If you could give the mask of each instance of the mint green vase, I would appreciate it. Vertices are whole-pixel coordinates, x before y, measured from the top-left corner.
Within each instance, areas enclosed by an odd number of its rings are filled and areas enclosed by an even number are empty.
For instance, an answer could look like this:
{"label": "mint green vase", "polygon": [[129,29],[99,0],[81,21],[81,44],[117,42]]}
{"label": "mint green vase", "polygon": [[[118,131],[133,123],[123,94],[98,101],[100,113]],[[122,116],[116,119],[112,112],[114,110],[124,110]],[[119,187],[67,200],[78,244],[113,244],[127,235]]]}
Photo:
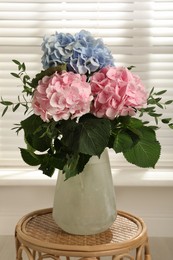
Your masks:
{"label": "mint green vase", "polygon": [[93,156],[89,161],[85,167],[82,173],[69,179],[66,181],[64,181],[64,175],[59,171],[55,192],[53,211],[53,218],[60,228],[67,232],[67,233],[81,235],[90,235],[102,232],[108,229],[112,224],[116,218],[117,213],[116,212],[115,196],[110,165],[107,149],[101,155],[100,160],[97,156]]}

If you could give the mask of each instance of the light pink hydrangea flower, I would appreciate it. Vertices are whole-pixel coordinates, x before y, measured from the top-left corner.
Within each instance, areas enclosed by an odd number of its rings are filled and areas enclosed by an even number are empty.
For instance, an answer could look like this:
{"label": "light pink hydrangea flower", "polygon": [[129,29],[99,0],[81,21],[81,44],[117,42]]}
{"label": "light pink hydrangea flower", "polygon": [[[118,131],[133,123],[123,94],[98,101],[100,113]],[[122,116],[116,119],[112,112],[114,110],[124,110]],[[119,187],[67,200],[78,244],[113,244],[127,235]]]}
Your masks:
{"label": "light pink hydrangea flower", "polygon": [[141,108],[147,101],[147,93],[143,84],[138,76],[133,74],[127,69],[123,67],[106,67],[95,73],[91,78],[90,85],[91,83],[91,88],[94,98],[92,110],[92,113],[99,118],[106,117],[112,120],[117,116],[124,116],[128,115],[133,116],[135,113],[135,109]]}
{"label": "light pink hydrangea flower", "polygon": [[56,122],[63,119],[66,120],[70,118],[74,118],[82,116],[90,111],[90,105],[93,98],[91,94],[91,88],[90,84],[86,82],[86,76],[73,73],[74,72],[66,72],[66,71],[59,74],[56,72],[52,75],[50,77],[46,76],[41,79],[34,93],[32,104],[34,111],[35,115],[40,115],[43,121],[48,121],[53,118]]}

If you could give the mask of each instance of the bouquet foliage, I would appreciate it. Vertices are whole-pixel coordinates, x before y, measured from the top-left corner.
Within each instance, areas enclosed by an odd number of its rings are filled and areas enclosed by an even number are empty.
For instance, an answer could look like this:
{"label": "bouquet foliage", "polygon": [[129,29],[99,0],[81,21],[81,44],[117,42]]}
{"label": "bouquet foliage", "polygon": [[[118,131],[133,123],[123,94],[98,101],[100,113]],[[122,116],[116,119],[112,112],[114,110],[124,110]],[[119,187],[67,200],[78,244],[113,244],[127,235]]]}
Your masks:
{"label": "bouquet foliage", "polygon": [[[24,106],[24,114],[28,114],[27,118],[22,121],[14,127],[17,133],[23,128],[27,148],[20,148],[23,160],[28,164],[34,166],[38,166],[46,175],[51,176],[56,168],[61,170],[65,173],[66,179],[80,173],[88,162],[91,156],[95,155],[99,157],[106,147],[111,148],[117,153],[122,153],[127,161],[140,167],[154,167],[159,158],[161,148],[156,136],[157,125],[160,120],[171,128],[173,128],[172,118],[162,118],[162,114],[157,112],[157,108],[162,109],[173,102],[172,99],[162,103],[162,95],[167,91],[154,92],[154,87],[148,94],[145,87],[139,77],[131,72],[132,67],[127,68],[115,66],[113,56],[101,39],[96,39],[88,32],[83,30],[73,36],[70,34],[58,33],[44,38],[42,45],[43,54],[42,58],[43,70],[32,78],[26,73],[26,64],[13,59],[18,68],[18,73],[11,73],[14,77],[19,78],[22,82],[22,94],[18,97],[18,101],[14,103],[1,98],[1,104],[5,106],[2,116],[10,106],[14,113],[20,106]],[[148,114],[156,120],[156,126],[150,125],[148,121],[142,121],[143,114]]]}

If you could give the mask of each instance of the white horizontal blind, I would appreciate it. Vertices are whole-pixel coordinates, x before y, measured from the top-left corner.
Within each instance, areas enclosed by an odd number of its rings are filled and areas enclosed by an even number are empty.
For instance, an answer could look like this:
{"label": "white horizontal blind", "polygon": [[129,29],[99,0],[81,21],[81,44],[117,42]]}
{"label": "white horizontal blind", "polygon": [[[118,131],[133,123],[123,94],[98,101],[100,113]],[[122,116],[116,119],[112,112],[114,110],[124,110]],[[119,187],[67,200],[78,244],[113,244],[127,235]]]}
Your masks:
{"label": "white horizontal blind", "polygon": [[[95,37],[101,37],[111,50],[115,59],[115,64],[127,66],[133,65],[137,67],[133,70],[140,75],[148,89],[154,86],[158,89],[168,89],[167,98],[173,98],[173,28],[173,1],[158,1],[106,0],[95,1],[93,0],[69,0],[65,1],[51,0],[6,0],[0,2],[0,94],[6,99],[15,100],[20,92],[20,82],[10,76],[10,72],[14,72],[16,68],[11,60],[14,59],[25,62],[28,70],[28,74],[32,76],[38,72],[41,68],[40,62],[42,53],[40,47],[44,35],[56,32],[54,31],[75,33],[82,29],[89,30]],[[10,130],[14,123],[18,123],[23,117],[23,113],[20,111],[16,113],[8,112],[6,116],[0,119],[0,167],[13,166],[25,166],[20,157],[18,147],[24,147],[23,138],[22,134],[16,136],[15,132]],[[164,125],[158,133],[162,146],[163,146],[161,159],[158,165],[169,166],[173,166],[173,132],[169,131]],[[129,165],[121,155],[112,156],[111,152],[111,161],[113,166],[120,166]],[[166,117],[173,116],[171,107],[166,113]],[[0,112],[4,109],[1,105]]]}

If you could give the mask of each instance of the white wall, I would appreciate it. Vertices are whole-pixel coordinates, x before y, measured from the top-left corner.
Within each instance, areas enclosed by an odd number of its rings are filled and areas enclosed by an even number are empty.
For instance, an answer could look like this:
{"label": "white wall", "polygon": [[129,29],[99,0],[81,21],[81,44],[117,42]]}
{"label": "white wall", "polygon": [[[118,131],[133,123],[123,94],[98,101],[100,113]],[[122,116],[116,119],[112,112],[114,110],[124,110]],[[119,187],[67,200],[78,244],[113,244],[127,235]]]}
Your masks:
{"label": "white wall", "polygon": [[[113,170],[113,177],[115,185],[115,189],[117,205],[117,208],[121,210],[126,211],[143,218],[147,225],[149,236],[160,236],[173,237],[173,205],[172,201],[173,197],[173,173],[167,170],[140,172],[138,170],[130,171],[127,169],[121,170]],[[31,211],[43,208],[52,207],[53,201],[55,182],[56,184],[56,175],[50,179],[37,172],[25,171],[18,170],[11,172],[5,170],[0,172],[0,235],[12,235],[14,232],[15,226],[17,222],[23,215],[28,213]]]}

